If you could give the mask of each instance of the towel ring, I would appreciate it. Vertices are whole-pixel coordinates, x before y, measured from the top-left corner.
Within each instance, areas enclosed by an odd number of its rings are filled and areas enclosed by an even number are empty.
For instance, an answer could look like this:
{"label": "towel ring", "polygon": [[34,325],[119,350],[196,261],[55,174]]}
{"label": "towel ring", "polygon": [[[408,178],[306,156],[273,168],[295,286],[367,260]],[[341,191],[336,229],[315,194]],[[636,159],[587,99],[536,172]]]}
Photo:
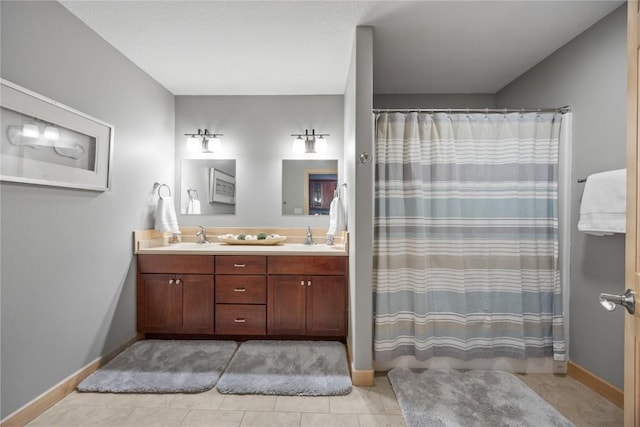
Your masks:
{"label": "towel ring", "polygon": [[168,192],[168,196],[167,194],[166,197],[171,197],[171,190],[169,186],[165,184],[161,184],[158,189],[158,194],[162,199],[163,195],[161,193],[162,188],[165,186]]}
{"label": "towel ring", "polygon": [[198,193],[196,189],[187,189],[187,192],[190,200],[199,200],[199,198]]}

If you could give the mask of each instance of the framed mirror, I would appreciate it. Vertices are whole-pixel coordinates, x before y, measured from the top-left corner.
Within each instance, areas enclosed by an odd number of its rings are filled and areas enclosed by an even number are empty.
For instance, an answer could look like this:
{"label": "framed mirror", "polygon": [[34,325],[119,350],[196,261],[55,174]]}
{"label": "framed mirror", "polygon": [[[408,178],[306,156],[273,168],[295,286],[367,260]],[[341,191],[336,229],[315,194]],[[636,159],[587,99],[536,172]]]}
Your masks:
{"label": "framed mirror", "polygon": [[185,215],[214,215],[235,214],[236,186],[236,161],[232,159],[183,159],[182,164],[180,191],[180,214]]}
{"label": "framed mirror", "polygon": [[338,160],[283,160],[282,167],[282,215],[328,215],[330,203],[333,199],[335,190],[338,184],[338,176],[337,172]]}

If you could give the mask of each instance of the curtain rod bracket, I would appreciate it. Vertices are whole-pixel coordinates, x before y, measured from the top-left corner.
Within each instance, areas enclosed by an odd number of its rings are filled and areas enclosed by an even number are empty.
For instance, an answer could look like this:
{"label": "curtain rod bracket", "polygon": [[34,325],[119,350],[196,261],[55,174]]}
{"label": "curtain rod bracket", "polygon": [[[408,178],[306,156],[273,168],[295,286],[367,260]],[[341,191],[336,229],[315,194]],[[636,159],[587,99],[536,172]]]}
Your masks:
{"label": "curtain rod bracket", "polygon": [[359,156],[359,160],[360,164],[364,164],[369,163],[373,160],[373,157],[367,152],[362,152]]}

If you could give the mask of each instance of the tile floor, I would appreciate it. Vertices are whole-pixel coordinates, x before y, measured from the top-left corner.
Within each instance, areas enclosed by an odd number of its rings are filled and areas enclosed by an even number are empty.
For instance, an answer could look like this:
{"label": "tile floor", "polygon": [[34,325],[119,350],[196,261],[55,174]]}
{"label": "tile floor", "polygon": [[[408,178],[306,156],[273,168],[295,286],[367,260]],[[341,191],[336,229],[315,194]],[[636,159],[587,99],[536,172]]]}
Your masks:
{"label": "tile floor", "polygon": [[[397,401],[385,374],[378,373],[373,387],[354,387],[350,395],[331,397],[301,397],[238,395],[223,395],[214,390],[198,394],[166,394],[162,395],[81,393],[74,392],[27,425],[30,426],[176,426],[253,426],[257,427],[278,426],[343,426],[405,426]],[[538,374],[518,376],[526,383],[579,427],[599,426],[623,426],[622,410],[569,377]]]}
{"label": "tile floor", "polygon": [[570,376],[566,376],[547,374],[530,374],[526,375],[518,375],[518,377],[578,427],[623,427],[623,410],[608,400],[602,397]]}

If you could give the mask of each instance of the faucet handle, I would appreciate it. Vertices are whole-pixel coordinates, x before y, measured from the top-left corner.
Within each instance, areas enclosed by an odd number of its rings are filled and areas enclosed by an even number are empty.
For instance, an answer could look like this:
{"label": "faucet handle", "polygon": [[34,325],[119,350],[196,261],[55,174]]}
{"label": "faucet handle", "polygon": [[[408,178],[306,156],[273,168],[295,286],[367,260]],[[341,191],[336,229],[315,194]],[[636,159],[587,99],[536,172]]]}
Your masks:
{"label": "faucet handle", "polygon": [[306,240],[304,244],[307,245],[314,245],[317,243],[313,241],[312,231],[310,226],[308,226],[307,229],[307,233]]}
{"label": "faucet handle", "polygon": [[200,225],[199,226],[197,226],[201,229],[196,233],[196,236],[200,239],[199,243],[204,244],[206,244],[210,242],[207,240],[206,229],[204,226]]}

